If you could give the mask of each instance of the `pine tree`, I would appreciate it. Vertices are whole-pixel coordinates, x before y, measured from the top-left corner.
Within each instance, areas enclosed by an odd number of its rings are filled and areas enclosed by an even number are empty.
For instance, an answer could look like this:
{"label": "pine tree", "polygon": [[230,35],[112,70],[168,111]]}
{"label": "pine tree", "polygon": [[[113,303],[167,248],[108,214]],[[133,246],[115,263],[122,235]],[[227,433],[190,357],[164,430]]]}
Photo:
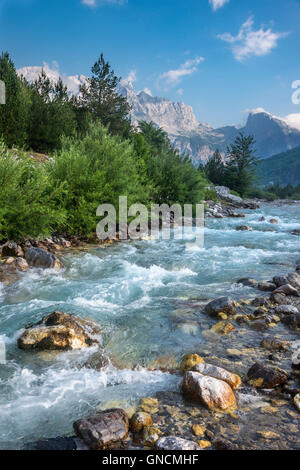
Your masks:
{"label": "pine tree", "polygon": [[204,167],[204,171],[205,175],[208,179],[208,180],[217,185],[224,185],[224,174],[225,166],[221,155],[219,149],[216,149],[216,150]]}
{"label": "pine tree", "polygon": [[87,79],[87,83],[80,87],[80,96],[79,105],[89,111],[94,121],[100,121],[103,125],[107,127],[112,134],[117,134],[128,135],[130,127],[130,119],[129,117],[130,107],[125,97],[118,94],[117,89],[120,79],[114,73],[109,63],[105,61],[103,54],[101,53],[100,57],[91,69],[92,77]]}
{"label": "pine tree", "polygon": [[230,189],[237,191],[242,196],[244,196],[253,184],[256,178],[256,166],[259,160],[255,155],[255,151],[253,147],[255,143],[254,136],[246,136],[240,132],[234,143],[227,148],[227,158],[228,162],[225,173],[226,185],[230,187]]}

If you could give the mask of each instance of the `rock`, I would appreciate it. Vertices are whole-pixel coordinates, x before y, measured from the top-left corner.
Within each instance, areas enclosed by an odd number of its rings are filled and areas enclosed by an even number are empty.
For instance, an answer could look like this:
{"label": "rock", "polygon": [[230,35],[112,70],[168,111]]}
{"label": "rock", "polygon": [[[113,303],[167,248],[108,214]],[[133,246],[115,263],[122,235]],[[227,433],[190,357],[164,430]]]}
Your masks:
{"label": "rock", "polygon": [[85,348],[90,346],[99,342],[96,337],[101,331],[95,324],[91,322],[72,315],[60,312],[55,312],[43,318],[38,324],[28,327],[18,340],[18,347],[25,350],[68,350]]}
{"label": "rock", "polygon": [[281,305],[285,305],[287,302],[285,294],[281,293],[276,293],[272,292],[270,298],[271,301],[276,304]]}
{"label": "rock", "polygon": [[56,438],[48,439],[31,443],[26,444],[25,449],[26,450],[50,451],[73,451],[77,450],[76,438],[72,437],[58,437]]}
{"label": "rock", "polygon": [[2,256],[15,257],[23,257],[24,255],[22,248],[13,241],[8,241],[2,248]]}
{"label": "rock", "polygon": [[294,404],[296,409],[300,412],[300,394],[297,394],[294,398]]}
{"label": "rock", "polygon": [[222,380],[228,384],[231,388],[236,389],[240,387],[242,382],[240,377],[239,376],[224,369],[210,364],[199,364],[195,366],[193,370],[202,374],[202,375],[212,377],[216,379]]}
{"label": "rock", "polygon": [[159,403],[158,399],[150,397],[145,397],[140,400],[139,409],[139,411],[142,411],[146,413],[152,414],[156,414],[159,410],[158,405],[159,407]]}
{"label": "rock", "polygon": [[296,351],[292,356],[292,364],[293,368],[299,369],[300,367],[300,349]]}
{"label": "rock", "polygon": [[281,305],[275,308],[275,313],[281,315],[285,315],[296,314],[298,313],[298,309],[295,307],[291,305]]}
{"label": "rock", "polygon": [[141,431],[144,427],[148,427],[152,426],[152,420],[151,416],[147,413],[143,412],[136,412],[131,419],[130,424],[131,430],[136,433],[137,432]]}
{"label": "rock", "polygon": [[213,441],[213,444],[217,451],[234,451],[239,450],[239,447],[235,444],[225,439],[217,439]]}
{"label": "rock", "polygon": [[294,330],[296,330],[300,328],[300,313],[295,313],[297,314],[288,315],[283,318],[281,320],[285,325]]}
{"label": "rock", "polygon": [[23,272],[28,270],[29,268],[27,261],[23,258],[20,257],[15,260],[16,268],[18,270],[23,271]]}
{"label": "rock", "polygon": [[213,332],[219,334],[227,335],[234,331],[235,330],[235,326],[231,323],[227,321],[221,321],[217,323],[211,328],[212,333]]}
{"label": "rock", "polygon": [[159,450],[176,451],[176,450],[185,451],[200,450],[200,446],[196,443],[192,441],[190,441],[174,436],[167,436],[169,437],[164,437],[159,439],[156,444],[156,448]]}
{"label": "rock", "polygon": [[237,283],[245,286],[252,287],[257,287],[258,283],[259,282],[254,279],[248,278],[243,278],[237,281]]}
{"label": "rock", "polygon": [[110,449],[116,444],[121,442],[127,438],[129,429],[129,421],[126,413],[121,409],[113,409],[99,412],[87,418],[76,421],[73,426],[76,433],[91,450],[99,450]]}
{"label": "rock", "polygon": [[300,288],[300,275],[298,273],[294,272],[293,273],[289,273],[287,277],[288,283],[289,284],[295,288],[298,289]]}
{"label": "rock", "polygon": [[262,291],[266,292],[270,292],[275,291],[276,287],[277,286],[273,283],[266,281],[262,281],[264,282],[259,282],[257,288]]}
{"label": "rock", "polygon": [[266,349],[270,350],[287,351],[289,348],[289,344],[287,341],[283,341],[273,337],[268,337],[270,338],[264,338],[261,343],[261,346]]}
{"label": "rock", "polygon": [[180,366],[180,370],[184,373],[193,369],[195,365],[200,364],[204,362],[203,358],[201,357],[197,354],[188,354],[184,356]]}
{"label": "rock", "polygon": [[280,439],[280,435],[272,431],[267,430],[265,431],[259,431],[257,432],[259,436],[263,437],[265,439]]}
{"label": "rock", "polygon": [[212,410],[223,410],[234,409],[236,406],[236,400],[233,392],[230,386],[225,382],[211,377],[205,376],[198,372],[192,372],[190,371],[185,374],[182,387],[183,392],[185,396],[191,399],[202,403]]}
{"label": "rock", "polygon": [[200,425],[193,425],[192,427],[192,431],[195,436],[198,437],[204,437],[205,435],[206,428],[204,426]]}
{"label": "rock", "polygon": [[200,440],[199,442],[198,440],[198,445],[199,445],[201,449],[205,449],[206,448],[211,447],[211,442],[209,441],[204,440]]}
{"label": "rock", "polygon": [[260,307],[267,306],[270,302],[268,298],[266,297],[259,297],[252,300],[251,305],[256,307]]}
{"label": "rock", "polygon": [[246,225],[244,225],[236,227],[236,230],[239,231],[253,231],[253,228],[250,227]]}
{"label": "rock", "polygon": [[296,288],[289,284],[287,284],[279,287],[275,290],[273,292],[274,296],[276,294],[293,295],[297,296],[298,295],[298,291]]}
{"label": "rock", "polygon": [[266,220],[266,218],[264,216],[260,218],[259,221],[261,222],[265,222]]}
{"label": "rock", "polygon": [[266,331],[269,327],[267,322],[266,319],[259,319],[261,320],[257,320],[250,323],[252,324],[249,325],[252,330],[258,331],[263,332],[261,331]]}
{"label": "rock", "polygon": [[273,283],[278,287],[282,286],[283,285],[288,284],[288,280],[286,276],[275,276],[273,279]]}
{"label": "rock", "polygon": [[153,426],[149,426],[151,427],[144,427],[143,431],[143,435],[142,438],[144,446],[151,447],[153,447],[159,439],[162,433],[159,429]]}
{"label": "rock", "polygon": [[297,229],[290,232],[292,235],[300,236],[300,229]]}
{"label": "rock", "polygon": [[268,389],[275,388],[282,384],[284,384],[287,380],[287,376],[286,372],[278,368],[269,367],[258,363],[255,363],[249,370],[247,375],[248,381],[250,385],[260,389]]}
{"label": "rock", "polygon": [[233,315],[237,313],[235,302],[229,297],[224,297],[214,300],[205,306],[205,312],[209,315],[214,317],[218,316],[218,313],[222,312],[228,315]]}
{"label": "rock", "polygon": [[276,219],[270,219],[269,222],[271,224],[277,224],[280,222]]}
{"label": "rock", "polygon": [[56,269],[60,270],[63,266],[59,259],[52,253],[40,248],[30,248],[25,252],[25,257],[28,264],[33,267],[49,269],[50,268]]}
{"label": "rock", "polygon": [[219,199],[228,203],[235,208],[257,209],[259,206],[258,204],[252,201],[246,200],[244,200],[238,196],[232,195],[230,189],[224,186],[215,186],[214,189]]}

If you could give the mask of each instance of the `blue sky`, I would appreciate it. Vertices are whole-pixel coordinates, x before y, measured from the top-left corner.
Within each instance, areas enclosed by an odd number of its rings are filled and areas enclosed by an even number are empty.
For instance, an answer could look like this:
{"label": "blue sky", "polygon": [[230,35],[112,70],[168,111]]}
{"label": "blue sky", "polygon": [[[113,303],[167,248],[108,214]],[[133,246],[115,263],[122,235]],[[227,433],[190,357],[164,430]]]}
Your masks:
{"label": "blue sky", "polygon": [[118,75],[131,77],[137,90],[148,88],[154,95],[163,96],[192,105],[198,118],[214,126],[244,122],[245,110],[261,107],[279,116],[300,112],[300,106],[292,103],[292,83],[300,78],[299,46],[300,42],[300,0],[94,0],[0,0],[0,49],[9,51],[17,67],[58,63],[61,73],[68,75],[81,74],[88,75],[91,65],[102,50]]}

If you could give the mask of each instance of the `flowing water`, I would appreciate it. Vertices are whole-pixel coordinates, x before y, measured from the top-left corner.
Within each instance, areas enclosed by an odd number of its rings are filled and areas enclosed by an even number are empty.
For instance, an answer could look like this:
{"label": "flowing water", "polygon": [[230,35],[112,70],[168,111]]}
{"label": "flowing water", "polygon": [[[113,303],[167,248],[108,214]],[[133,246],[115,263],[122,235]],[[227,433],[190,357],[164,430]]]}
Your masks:
{"label": "flowing water", "polygon": [[[236,299],[256,297],[259,292],[235,283],[241,277],[251,277],[260,280],[270,279],[276,274],[286,273],[295,270],[295,260],[300,257],[299,237],[291,235],[289,231],[300,228],[299,205],[282,206],[266,205],[255,211],[248,211],[245,219],[207,219],[204,248],[185,244],[193,235],[188,233],[185,240],[152,240],[123,243],[108,247],[92,247],[86,251],[71,251],[63,254],[65,269],[60,272],[33,270],[21,275],[17,282],[7,287],[0,287],[0,332],[6,348],[6,364],[0,365],[0,449],[22,448],[26,443],[39,439],[72,434],[73,421],[93,411],[96,406],[125,401],[134,404],[140,397],[152,395],[163,390],[177,391],[180,380],[180,376],[158,370],[157,364],[176,363],[184,353],[197,351],[208,356],[228,357],[228,348],[249,348],[260,343],[262,334],[241,328],[228,337],[213,336],[207,331],[215,322],[201,313],[201,307],[211,299],[226,295]],[[95,320],[103,327],[103,349],[113,363],[101,370],[95,370],[84,366],[96,349],[59,354],[23,352],[17,348],[16,341],[26,324],[35,322],[55,310],[59,310]],[[253,226],[254,232],[239,232],[234,229],[242,223]],[[278,219],[278,226],[260,221],[261,216]],[[290,339],[297,339],[280,325],[277,331]],[[245,367],[256,359],[249,354],[245,358]]]}

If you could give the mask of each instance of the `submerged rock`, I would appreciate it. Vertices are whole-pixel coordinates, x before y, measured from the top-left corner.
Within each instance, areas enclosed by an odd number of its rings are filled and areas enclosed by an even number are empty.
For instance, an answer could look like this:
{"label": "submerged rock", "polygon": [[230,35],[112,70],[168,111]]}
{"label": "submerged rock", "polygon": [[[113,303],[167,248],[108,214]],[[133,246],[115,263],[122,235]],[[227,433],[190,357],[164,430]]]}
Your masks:
{"label": "submerged rock", "polygon": [[38,323],[28,327],[18,340],[18,347],[25,350],[69,350],[85,348],[90,346],[99,342],[96,336],[101,332],[98,326],[90,321],[84,320],[74,315],[64,313],[56,311],[45,317]]}
{"label": "submerged rock", "polygon": [[254,230],[250,227],[245,225],[240,226],[236,227],[236,230],[239,231],[252,231]]}
{"label": "submerged rock", "polygon": [[76,421],[73,426],[76,433],[91,450],[100,450],[109,449],[113,447],[127,438],[129,430],[129,421],[126,413],[121,409],[113,409],[99,412],[87,418]]}
{"label": "submerged rock", "polygon": [[222,380],[211,377],[205,376],[198,372],[192,372],[190,371],[185,374],[182,386],[182,389],[185,396],[191,399],[202,403],[212,410],[226,410],[236,408],[236,398],[230,386]]}
{"label": "submerged rock", "polygon": [[267,337],[269,338],[264,338],[261,343],[261,346],[266,349],[271,350],[285,351],[289,349],[289,343],[286,341],[281,340],[274,337]]}
{"label": "submerged rock", "polygon": [[156,444],[156,448],[159,450],[175,451],[177,450],[184,451],[201,450],[200,446],[196,443],[192,441],[190,441],[174,436],[167,436],[169,437],[164,437],[159,439]]}
{"label": "submerged rock", "polygon": [[214,332],[215,333],[224,335],[228,335],[235,330],[235,326],[231,323],[227,321],[220,321],[213,326],[210,331]]}
{"label": "submerged rock", "polygon": [[295,307],[291,305],[281,305],[277,307],[276,306],[275,313],[278,314],[287,315],[296,314],[298,313],[298,309]]}
{"label": "submerged rock", "polygon": [[243,278],[237,281],[237,283],[245,286],[252,287],[257,287],[258,283],[258,281],[254,279],[248,278]]}
{"label": "submerged rock", "polygon": [[287,326],[291,329],[296,330],[300,328],[300,313],[296,313],[294,314],[285,316],[281,321]]}
{"label": "submerged rock", "polygon": [[224,297],[214,300],[205,306],[205,312],[206,313],[211,316],[216,317],[221,312],[222,312],[228,315],[233,315],[237,313],[235,302],[229,297]]}
{"label": "submerged rock", "polygon": [[241,378],[237,375],[226,370],[220,367],[215,366],[210,364],[199,364],[195,366],[193,370],[200,373],[205,376],[209,376],[214,378],[217,379],[222,380],[232,387],[230,388],[236,389],[240,387],[242,382]]}
{"label": "submerged rock", "polygon": [[262,365],[263,364],[255,363],[249,370],[247,374],[248,383],[256,388],[263,389],[270,389],[275,388],[282,384],[286,382],[288,378],[286,372],[280,369]]}
{"label": "submerged rock", "polygon": [[153,447],[159,439],[162,433],[157,427],[153,426],[148,426],[150,427],[144,427],[143,429],[142,438],[144,446],[151,447]]}
{"label": "submerged rock", "polygon": [[259,282],[257,287],[258,287],[259,290],[266,292],[271,292],[275,290],[276,289],[276,285],[273,283],[266,281],[262,281],[264,282]]}
{"label": "submerged rock", "polygon": [[26,250],[25,257],[28,264],[33,267],[49,269],[50,268],[56,269],[60,270],[63,266],[60,260],[52,253],[40,248],[33,248],[33,247]]}
{"label": "submerged rock", "polygon": [[180,370],[184,373],[188,371],[193,369],[195,365],[200,364],[202,364],[204,361],[202,357],[201,357],[197,354],[188,354],[184,356],[180,366]]}

